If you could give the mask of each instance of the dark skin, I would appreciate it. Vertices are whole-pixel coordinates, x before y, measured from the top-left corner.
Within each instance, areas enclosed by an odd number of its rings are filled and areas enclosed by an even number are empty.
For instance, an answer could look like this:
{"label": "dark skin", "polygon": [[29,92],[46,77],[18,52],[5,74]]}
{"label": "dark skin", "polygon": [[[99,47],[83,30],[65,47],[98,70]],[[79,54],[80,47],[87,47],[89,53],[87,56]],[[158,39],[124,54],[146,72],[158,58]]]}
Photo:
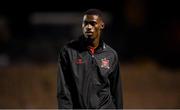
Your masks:
{"label": "dark skin", "polygon": [[92,41],[90,45],[88,45],[94,48],[97,48],[98,47],[101,34],[101,32],[104,27],[104,23],[102,19],[102,18],[97,15],[84,15],[83,20],[82,27],[83,33],[86,39],[87,38],[92,40]]}

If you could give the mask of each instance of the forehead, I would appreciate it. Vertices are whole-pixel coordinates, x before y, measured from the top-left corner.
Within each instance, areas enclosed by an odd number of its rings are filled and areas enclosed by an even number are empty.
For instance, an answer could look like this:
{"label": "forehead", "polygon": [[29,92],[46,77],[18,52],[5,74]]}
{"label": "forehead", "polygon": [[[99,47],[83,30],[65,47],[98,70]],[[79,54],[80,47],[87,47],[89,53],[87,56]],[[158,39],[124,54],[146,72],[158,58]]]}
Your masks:
{"label": "forehead", "polygon": [[93,21],[97,22],[101,21],[100,17],[97,15],[84,15],[83,20],[84,21]]}

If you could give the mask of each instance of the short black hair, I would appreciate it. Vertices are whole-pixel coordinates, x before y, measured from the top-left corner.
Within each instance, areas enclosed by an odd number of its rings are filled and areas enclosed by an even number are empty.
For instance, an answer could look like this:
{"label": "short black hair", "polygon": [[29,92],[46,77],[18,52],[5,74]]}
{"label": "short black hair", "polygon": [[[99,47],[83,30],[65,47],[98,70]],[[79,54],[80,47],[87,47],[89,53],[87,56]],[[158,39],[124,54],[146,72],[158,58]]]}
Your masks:
{"label": "short black hair", "polygon": [[89,9],[83,13],[85,14],[83,15],[98,15],[102,20],[103,18],[103,14],[101,10],[99,9],[91,8],[93,9]]}

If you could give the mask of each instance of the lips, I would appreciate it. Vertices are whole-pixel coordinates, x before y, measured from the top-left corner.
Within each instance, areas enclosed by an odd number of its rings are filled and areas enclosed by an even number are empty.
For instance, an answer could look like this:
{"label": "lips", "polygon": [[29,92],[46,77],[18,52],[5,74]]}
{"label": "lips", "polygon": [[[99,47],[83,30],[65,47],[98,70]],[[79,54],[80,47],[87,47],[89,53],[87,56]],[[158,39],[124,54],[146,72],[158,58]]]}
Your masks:
{"label": "lips", "polygon": [[85,32],[87,36],[88,35],[92,35],[94,33],[92,32],[88,31],[90,32]]}
{"label": "lips", "polygon": [[87,33],[94,33],[91,31],[86,31],[88,32],[84,32]]}

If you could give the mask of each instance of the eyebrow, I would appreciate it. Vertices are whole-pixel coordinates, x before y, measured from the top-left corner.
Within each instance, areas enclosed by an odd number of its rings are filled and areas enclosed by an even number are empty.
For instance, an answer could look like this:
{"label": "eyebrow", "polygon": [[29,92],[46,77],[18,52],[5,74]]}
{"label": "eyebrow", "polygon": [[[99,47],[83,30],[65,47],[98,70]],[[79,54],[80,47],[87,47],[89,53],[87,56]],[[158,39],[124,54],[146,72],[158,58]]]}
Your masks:
{"label": "eyebrow", "polygon": [[89,23],[97,23],[97,21],[89,21],[85,20],[84,22]]}

